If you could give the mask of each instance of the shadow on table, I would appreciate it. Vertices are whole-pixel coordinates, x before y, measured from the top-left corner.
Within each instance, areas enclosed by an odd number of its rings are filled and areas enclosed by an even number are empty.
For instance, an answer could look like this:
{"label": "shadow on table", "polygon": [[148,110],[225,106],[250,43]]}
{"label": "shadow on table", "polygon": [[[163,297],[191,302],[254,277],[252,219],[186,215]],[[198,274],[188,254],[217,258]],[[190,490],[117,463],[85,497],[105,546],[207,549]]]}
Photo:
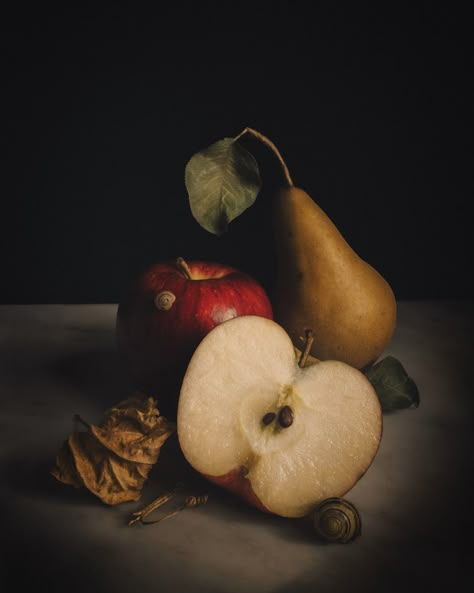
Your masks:
{"label": "shadow on table", "polygon": [[79,503],[93,506],[99,503],[98,499],[84,488],[78,489],[58,482],[51,474],[55,459],[54,454],[47,458],[41,459],[34,457],[29,458],[21,457],[12,460],[7,463],[2,464],[2,470],[3,484],[14,499],[18,497],[29,497],[35,500],[69,504],[74,505]]}
{"label": "shadow on table", "polygon": [[53,363],[51,370],[55,377],[79,390],[88,398],[96,402],[100,402],[106,405],[112,405],[129,395],[135,388],[133,380],[122,360],[117,352],[113,350],[98,350],[80,351],[74,354],[62,357]]}

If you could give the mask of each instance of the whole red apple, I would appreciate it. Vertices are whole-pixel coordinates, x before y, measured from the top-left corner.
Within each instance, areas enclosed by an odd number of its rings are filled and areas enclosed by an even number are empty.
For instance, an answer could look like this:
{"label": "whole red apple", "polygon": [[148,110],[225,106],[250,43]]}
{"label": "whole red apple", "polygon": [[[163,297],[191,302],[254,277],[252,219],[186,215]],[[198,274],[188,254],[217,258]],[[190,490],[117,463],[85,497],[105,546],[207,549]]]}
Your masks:
{"label": "whole red apple", "polygon": [[229,319],[245,315],[254,315],[272,319],[272,308],[268,297],[262,286],[250,276],[230,266],[202,261],[190,261],[186,263],[181,257],[175,261],[155,264],[145,271],[136,281],[118,307],[116,327],[118,347],[135,379],[138,388],[150,393],[157,398],[160,411],[173,419],[176,415],[178,398],[182,380],[191,357],[201,340],[216,326]]}

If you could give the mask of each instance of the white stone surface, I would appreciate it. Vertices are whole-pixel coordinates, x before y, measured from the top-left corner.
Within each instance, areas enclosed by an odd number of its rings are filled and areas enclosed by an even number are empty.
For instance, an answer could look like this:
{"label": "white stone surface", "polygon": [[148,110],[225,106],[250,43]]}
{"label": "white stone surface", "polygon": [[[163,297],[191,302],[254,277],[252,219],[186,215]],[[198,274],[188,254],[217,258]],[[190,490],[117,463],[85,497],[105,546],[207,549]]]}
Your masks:
{"label": "white stone surface", "polygon": [[161,591],[220,592],[256,592],[435,591],[452,589],[470,575],[472,552],[472,448],[474,431],[473,314],[472,302],[400,302],[396,334],[386,353],[397,356],[421,389],[421,407],[385,415],[381,448],[371,468],[347,496],[360,509],[363,527],[361,538],[346,546],[319,543],[304,522],[269,516],[249,508],[230,495],[197,480],[192,488],[209,490],[208,505],[187,511],[154,526],[126,526],[131,513],[152,500],[174,479],[194,477],[178,457],[172,440],[153,470],[140,502],[108,507],[86,491],[61,485],[49,475],[57,450],[72,429],[72,417],[77,412],[90,421],[98,421],[103,410],[129,395],[134,387],[119,360],[115,346],[114,326],[117,305],[0,306],[0,483],[2,538],[0,589],[6,593],[23,590],[149,593]]}

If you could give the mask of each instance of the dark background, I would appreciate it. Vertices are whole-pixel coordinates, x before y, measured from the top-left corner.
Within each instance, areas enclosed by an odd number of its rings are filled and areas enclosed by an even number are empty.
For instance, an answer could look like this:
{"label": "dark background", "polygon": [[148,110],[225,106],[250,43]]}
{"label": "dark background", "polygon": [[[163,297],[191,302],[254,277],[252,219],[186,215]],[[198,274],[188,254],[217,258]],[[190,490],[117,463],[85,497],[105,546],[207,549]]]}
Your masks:
{"label": "dark background", "polygon": [[2,17],[4,173],[2,179],[0,303],[118,302],[129,281],[149,264],[180,255],[189,259],[205,258],[238,265],[272,288],[274,262],[269,218],[272,192],[279,180],[276,164],[265,150],[252,144],[265,183],[255,205],[231,225],[228,234],[218,239],[201,229],[190,213],[184,182],[184,167],[193,153],[226,136],[233,136],[249,125],[273,139],[285,158],[296,184],[305,188],[334,221],[354,249],[388,278],[398,299],[472,298],[472,220],[468,208],[472,192],[472,9],[457,3],[444,4],[416,3],[409,9],[321,8],[314,3],[280,2],[247,4],[242,2],[188,3],[160,3],[153,13],[130,11],[113,4],[89,11],[82,5],[63,13],[41,8],[11,10]]}

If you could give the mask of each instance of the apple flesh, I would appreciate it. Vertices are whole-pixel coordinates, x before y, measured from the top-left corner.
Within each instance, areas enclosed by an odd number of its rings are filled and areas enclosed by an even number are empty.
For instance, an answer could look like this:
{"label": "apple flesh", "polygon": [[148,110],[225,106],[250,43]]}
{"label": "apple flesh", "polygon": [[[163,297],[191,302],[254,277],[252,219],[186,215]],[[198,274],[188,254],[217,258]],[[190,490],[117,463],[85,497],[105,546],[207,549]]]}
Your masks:
{"label": "apple flesh", "polygon": [[292,342],[285,330],[274,321],[252,316],[227,321],[210,332],[197,348],[186,371],[180,394],[177,421],[177,433],[182,452],[192,467],[213,482],[228,489],[260,509],[286,517],[303,517],[324,499],[346,494],[370,467],[378,449],[382,432],[382,413],[378,398],[371,384],[361,372],[343,362],[335,361],[318,362],[303,368],[299,367]]}
{"label": "apple flesh", "polygon": [[175,261],[159,263],[150,267],[138,278],[118,307],[116,325],[118,348],[131,372],[138,388],[155,395],[158,400],[161,412],[171,418],[175,417],[180,387],[187,366],[194,351],[205,335],[222,322],[243,315],[253,315],[272,318],[272,308],[266,292],[258,282],[248,275],[232,267],[217,263],[198,261],[185,262],[181,257]]}

